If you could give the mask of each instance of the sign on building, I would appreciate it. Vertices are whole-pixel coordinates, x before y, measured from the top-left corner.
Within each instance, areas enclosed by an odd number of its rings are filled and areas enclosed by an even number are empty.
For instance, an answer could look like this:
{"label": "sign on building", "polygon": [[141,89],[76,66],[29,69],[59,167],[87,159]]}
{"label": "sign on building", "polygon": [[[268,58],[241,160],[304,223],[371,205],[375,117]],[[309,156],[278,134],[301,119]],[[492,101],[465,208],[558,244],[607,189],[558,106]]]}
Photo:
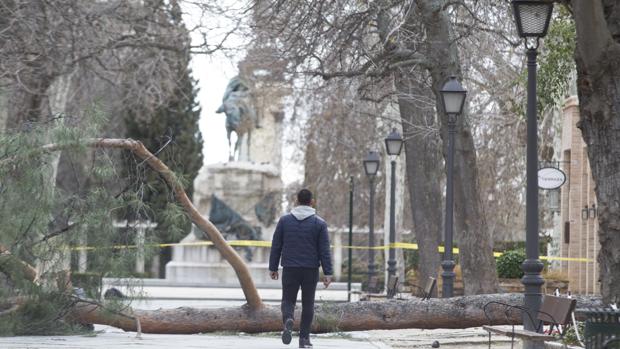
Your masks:
{"label": "sign on building", "polygon": [[557,189],[561,187],[566,181],[566,174],[561,170],[557,168],[553,167],[545,167],[538,170],[538,185],[540,189],[549,190]]}

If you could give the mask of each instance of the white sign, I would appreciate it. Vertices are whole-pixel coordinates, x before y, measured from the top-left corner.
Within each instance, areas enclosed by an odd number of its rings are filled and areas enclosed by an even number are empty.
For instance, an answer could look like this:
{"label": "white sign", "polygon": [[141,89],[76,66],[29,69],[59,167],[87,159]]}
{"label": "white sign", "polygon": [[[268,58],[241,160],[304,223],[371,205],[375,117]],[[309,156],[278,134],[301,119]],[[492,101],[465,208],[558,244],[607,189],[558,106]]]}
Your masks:
{"label": "white sign", "polygon": [[562,186],[566,181],[566,174],[558,168],[549,167],[545,167],[538,170],[538,187],[541,189],[551,190],[556,189]]}

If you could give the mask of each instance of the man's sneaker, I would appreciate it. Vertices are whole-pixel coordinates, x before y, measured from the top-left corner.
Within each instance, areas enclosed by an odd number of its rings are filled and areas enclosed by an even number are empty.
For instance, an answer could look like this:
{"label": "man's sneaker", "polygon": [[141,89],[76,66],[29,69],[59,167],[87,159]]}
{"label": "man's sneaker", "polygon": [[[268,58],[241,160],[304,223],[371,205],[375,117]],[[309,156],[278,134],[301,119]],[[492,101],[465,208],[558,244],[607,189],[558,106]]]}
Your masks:
{"label": "man's sneaker", "polygon": [[313,348],[313,347],[309,339],[310,338],[304,338],[300,337],[299,340],[299,348]]}
{"label": "man's sneaker", "polygon": [[282,333],[282,342],[285,344],[290,344],[290,343],[292,339],[292,335],[293,323],[294,325],[293,319],[290,318],[286,320],[284,325],[284,329]]}

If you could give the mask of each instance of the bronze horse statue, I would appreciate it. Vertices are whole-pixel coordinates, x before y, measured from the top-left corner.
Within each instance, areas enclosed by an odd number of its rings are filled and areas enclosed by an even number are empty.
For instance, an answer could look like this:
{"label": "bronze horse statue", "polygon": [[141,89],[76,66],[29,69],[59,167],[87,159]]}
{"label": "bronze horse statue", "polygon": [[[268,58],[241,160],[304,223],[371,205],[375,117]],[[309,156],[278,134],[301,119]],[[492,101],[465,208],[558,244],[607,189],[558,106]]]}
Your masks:
{"label": "bronze horse statue", "polygon": [[[222,105],[217,109],[216,113],[225,113],[226,117],[226,124],[227,136],[229,144],[229,161],[234,161],[237,154],[242,143],[243,136],[247,134],[247,142],[249,147],[250,136],[252,129],[257,126],[257,119],[256,112],[253,106],[249,89],[247,85],[240,77],[236,76],[230,80],[227,86],[222,101]],[[234,149],[231,144],[231,133],[235,131],[237,138]]]}

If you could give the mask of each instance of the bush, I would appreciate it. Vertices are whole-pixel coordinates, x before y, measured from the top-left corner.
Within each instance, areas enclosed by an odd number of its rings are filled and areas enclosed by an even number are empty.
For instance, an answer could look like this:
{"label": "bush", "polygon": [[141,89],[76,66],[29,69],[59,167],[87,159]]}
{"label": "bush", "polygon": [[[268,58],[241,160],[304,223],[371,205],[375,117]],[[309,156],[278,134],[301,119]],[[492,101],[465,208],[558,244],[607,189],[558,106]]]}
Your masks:
{"label": "bush", "polygon": [[525,250],[521,249],[517,249],[504,252],[501,256],[497,258],[497,270],[499,278],[520,278],[523,276],[523,272],[521,268],[522,263],[526,259]]}

